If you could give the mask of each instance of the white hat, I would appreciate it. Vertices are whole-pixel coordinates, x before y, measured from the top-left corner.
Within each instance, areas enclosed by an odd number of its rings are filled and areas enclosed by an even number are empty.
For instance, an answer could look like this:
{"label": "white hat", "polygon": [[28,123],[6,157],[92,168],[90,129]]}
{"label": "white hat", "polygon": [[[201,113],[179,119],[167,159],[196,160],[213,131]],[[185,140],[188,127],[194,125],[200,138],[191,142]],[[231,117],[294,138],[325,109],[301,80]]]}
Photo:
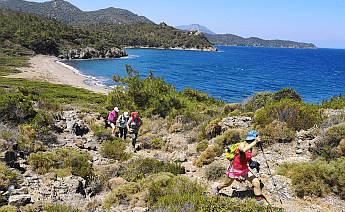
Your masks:
{"label": "white hat", "polygon": [[119,111],[118,107],[114,107],[114,111],[119,112]]}
{"label": "white hat", "polygon": [[125,112],[123,113],[126,118],[128,117],[128,112]]}

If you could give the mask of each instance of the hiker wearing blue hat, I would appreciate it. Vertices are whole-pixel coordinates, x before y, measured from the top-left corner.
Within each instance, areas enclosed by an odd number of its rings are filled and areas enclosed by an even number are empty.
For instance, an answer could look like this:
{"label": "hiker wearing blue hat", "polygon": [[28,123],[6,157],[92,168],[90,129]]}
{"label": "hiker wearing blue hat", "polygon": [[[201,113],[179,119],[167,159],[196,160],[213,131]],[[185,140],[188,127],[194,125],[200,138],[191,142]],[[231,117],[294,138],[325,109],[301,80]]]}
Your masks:
{"label": "hiker wearing blue hat", "polygon": [[[254,192],[257,202],[262,203],[261,199],[262,193],[260,185],[261,185],[259,179],[250,171],[247,164],[252,162],[252,154],[251,149],[257,144],[262,141],[257,131],[251,130],[247,134],[245,141],[237,144],[237,147],[234,152],[234,156],[230,159],[231,163],[227,170],[226,175],[227,175],[223,183],[219,184],[214,190],[213,195],[214,196],[218,195],[220,190],[231,185],[233,181],[241,176],[253,184],[254,188]],[[228,159],[228,154],[227,157]]]}

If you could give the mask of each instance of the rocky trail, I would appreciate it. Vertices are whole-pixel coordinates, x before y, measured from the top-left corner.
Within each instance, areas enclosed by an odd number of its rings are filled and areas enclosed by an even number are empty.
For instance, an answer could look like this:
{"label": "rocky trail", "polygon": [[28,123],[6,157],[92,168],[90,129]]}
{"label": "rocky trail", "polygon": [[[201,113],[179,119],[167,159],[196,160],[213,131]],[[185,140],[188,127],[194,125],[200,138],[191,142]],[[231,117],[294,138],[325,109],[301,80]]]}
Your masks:
{"label": "rocky trail", "polygon": [[[83,178],[72,175],[63,178],[57,177],[56,173],[50,173],[39,175],[32,171],[25,158],[23,153],[17,150],[14,144],[4,139],[0,139],[2,149],[1,160],[11,167],[21,172],[22,181],[18,186],[10,186],[6,192],[2,192],[2,197],[8,204],[18,208],[30,204],[34,206],[47,202],[56,203],[62,203],[76,208],[80,208],[84,211],[103,211],[102,202],[112,189],[127,183],[124,179],[116,177],[108,180],[106,189],[98,189],[97,179],[88,184]],[[313,160],[309,151],[319,137],[314,135],[312,128],[308,130],[296,132],[297,139],[290,143],[277,143],[269,147],[264,147],[264,154],[259,148],[254,148],[253,159],[261,164],[259,174],[255,169],[251,171],[257,175],[264,185],[263,193],[267,200],[272,206],[281,207],[290,212],[307,211],[345,211],[345,201],[332,194],[324,198],[312,197],[298,198],[295,193],[290,179],[276,174],[279,165],[285,162],[309,162]],[[54,133],[55,142],[48,144],[48,151],[53,151],[57,148],[69,147],[87,150],[93,157],[92,166],[103,173],[116,168],[117,164],[111,164],[109,159],[103,157],[99,152],[101,148],[101,140],[94,136],[90,126],[91,122],[100,125],[104,125],[104,121],[100,114],[88,113],[81,116],[81,111],[77,110],[58,112],[54,117],[55,128],[61,133]],[[186,170],[185,176],[192,180],[196,180],[207,187],[210,195],[215,186],[222,182],[223,178],[212,181],[208,180],[205,175],[205,170],[217,164],[226,168],[229,164],[224,154],[216,158],[213,163],[201,167],[193,166],[193,161],[201,154],[195,151],[197,143],[192,141],[190,132],[173,133],[163,132],[165,144],[164,150],[159,150],[140,148],[132,158],[145,157],[171,162],[179,160]],[[239,180],[234,182],[231,186],[222,190],[220,195],[241,199],[254,196],[251,183]],[[222,121],[222,129],[235,128],[244,129],[250,126],[250,117],[229,117]],[[121,202],[118,206],[111,208],[111,211],[148,211],[148,208],[137,206],[131,202]],[[127,139],[127,153],[132,151],[128,137]],[[140,134],[137,145],[141,146],[144,141]],[[6,130],[9,126],[1,125],[2,130]],[[11,150],[3,150],[12,145]]]}

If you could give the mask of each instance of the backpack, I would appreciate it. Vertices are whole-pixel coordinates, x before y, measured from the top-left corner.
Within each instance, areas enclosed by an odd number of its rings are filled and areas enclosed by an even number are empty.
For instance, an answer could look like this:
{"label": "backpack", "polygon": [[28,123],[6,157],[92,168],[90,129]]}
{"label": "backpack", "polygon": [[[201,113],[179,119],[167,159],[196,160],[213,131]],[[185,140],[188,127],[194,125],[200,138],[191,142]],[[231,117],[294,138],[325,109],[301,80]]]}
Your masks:
{"label": "backpack", "polygon": [[[139,113],[137,112],[131,112],[131,116],[130,114],[131,120],[130,118],[131,122],[129,124],[133,123],[134,121],[136,125],[138,124],[137,121],[134,120],[134,115],[136,115],[136,113],[139,117]],[[140,123],[140,118],[139,121]]]}
{"label": "backpack", "polygon": [[[231,161],[233,160],[236,155],[240,155],[239,151],[238,153],[235,153],[236,149],[238,148],[239,144],[243,143],[241,142],[234,144],[229,148],[228,149],[228,153],[226,154],[226,158]],[[244,143],[246,147],[248,145],[245,141]]]}

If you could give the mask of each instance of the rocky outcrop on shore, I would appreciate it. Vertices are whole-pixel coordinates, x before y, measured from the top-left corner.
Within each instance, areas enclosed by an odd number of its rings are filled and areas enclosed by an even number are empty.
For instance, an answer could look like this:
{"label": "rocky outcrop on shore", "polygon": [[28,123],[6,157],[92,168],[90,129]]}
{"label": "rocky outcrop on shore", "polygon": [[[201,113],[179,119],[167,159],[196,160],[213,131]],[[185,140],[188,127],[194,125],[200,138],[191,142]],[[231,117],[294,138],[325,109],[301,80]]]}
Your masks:
{"label": "rocky outcrop on shore", "polygon": [[90,47],[85,47],[87,48],[74,49],[64,50],[58,57],[59,59],[63,59],[67,60],[72,59],[101,59],[118,58],[122,57],[127,56],[127,55],[124,49],[113,47],[109,49],[106,49],[98,50],[94,48]]}
{"label": "rocky outcrop on shore", "polygon": [[[123,179],[115,176],[106,182],[106,188],[100,188],[100,179],[96,178],[86,181],[82,178],[74,175],[59,178],[55,173],[49,172],[42,175],[35,173],[27,163],[27,157],[23,152],[18,150],[17,145],[9,140],[0,139],[2,151],[0,159],[14,170],[18,170],[21,174],[21,181],[16,184],[11,184],[5,192],[1,191],[2,202],[17,208],[30,205],[38,211],[43,207],[44,203],[63,204],[73,208],[78,208],[84,211],[105,211],[102,203],[111,190],[129,182]],[[290,179],[276,174],[279,165],[285,162],[309,162],[313,160],[309,150],[319,138],[313,127],[312,129],[296,132],[296,139],[290,143],[276,143],[262,151],[254,148],[254,160],[258,161],[261,165],[259,174],[252,170],[264,183],[263,193],[272,206],[282,207],[291,212],[304,211],[345,211],[345,201],[334,195],[323,198],[298,198],[295,193]],[[92,166],[101,172],[109,170],[115,170],[120,162],[110,163],[109,159],[103,157],[100,153],[102,139],[93,135],[91,128],[91,122],[100,126],[105,126],[105,121],[99,113],[86,113],[79,110],[68,110],[54,113],[53,117],[55,142],[47,143],[48,151],[53,151],[57,148],[66,147],[87,150],[92,156]],[[140,149],[133,158],[143,157],[172,162],[180,159],[186,171],[185,176],[206,186],[209,192],[223,180],[208,180],[205,173],[206,169],[216,164],[226,168],[229,164],[224,154],[216,158],[211,164],[200,167],[194,166],[192,162],[202,154],[196,151],[197,143],[190,138],[194,136],[189,132],[180,132],[174,133],[162,132],[165,143],[162,149],[158,150],[148,149]],[[250,182],[241,181],[236,181],[229,187],[222,190],[223,195],[240,199],[253,196]],[[248,117],[240,117],[234,116],[224,118],[218,123],[222,130],[233,129],[247,129],[252,123],[252,119]],[[122,202],[109,211],[148,211],[148,206],[139,207],[127,202]],[[142,132],[137,143],[141,145],[145,140]],[[131,146],[128,142],[126,151],[131,152]],[[344,113],[344,111],[332,111],[332,113]],[[209,145],[215,145],[212,138]],[[1,129],[6,129],[6,125],[1,125]],[[279,205],[280,199],[284,204]]]}

